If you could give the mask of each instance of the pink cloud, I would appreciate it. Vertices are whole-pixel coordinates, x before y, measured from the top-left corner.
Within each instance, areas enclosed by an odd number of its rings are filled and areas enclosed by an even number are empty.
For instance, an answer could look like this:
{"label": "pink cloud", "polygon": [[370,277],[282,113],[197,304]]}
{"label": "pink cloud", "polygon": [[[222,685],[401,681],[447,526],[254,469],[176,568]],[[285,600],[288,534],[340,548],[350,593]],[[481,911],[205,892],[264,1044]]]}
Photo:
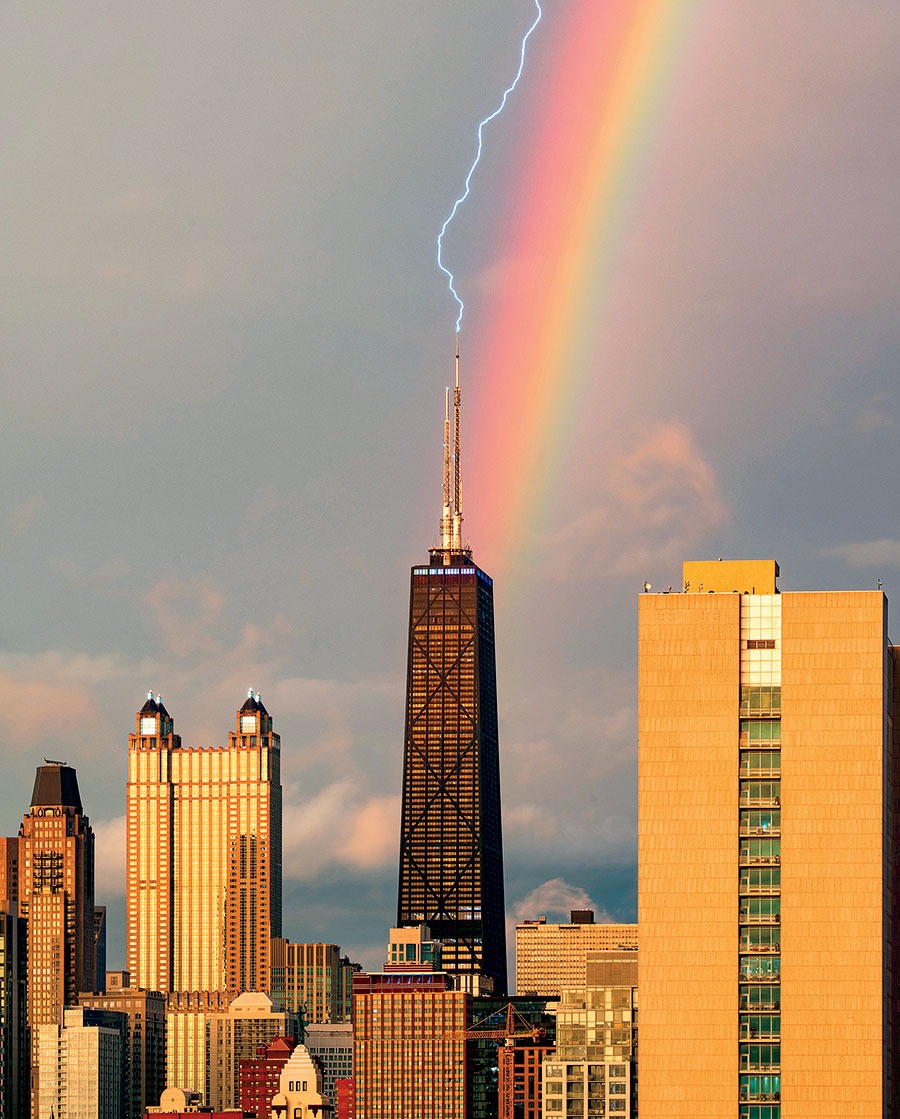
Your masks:
{"label": "pink cloud", "polygon": [[343,861],[356,869],[374,869],[396,862],[398,851],[399,822],[401,805],[399,796],[382,796],[371,798],[360,806],[351,821],[346,838],[339,844],[338,853]]}
{"label": "pink cloud", "polygon": [[357,870],[374,870],[396,862],[400,798],[396,796],[368,796],[352,781],[337,781],[325,787],[308,800],[298,801],[296,785],[286,789],[283,816],[284,873],[286,877],[307,881],[314,880],[329,866],[337,864]]}
{"label": "pink cloud", "polygon": [[603,908],[597,905],[586,891],[580,887],[572,885],[561,878],[554,878],[546,881],[531,891],[523,898],[513,903],[510,909],[510,918],[517,922],[534,919],[541,915],[547,916],[548,920],[568,922],[572,910],[583,909],[590,909],[594,911],[596,920],[602,923],[612,920]]}
{"label": "pink cloud", "polygon": [[50,678],[37,680],[29,677],[29,672],[20,670],[15,672],[0,671],[0,703],[4,711],[4,723],[8,738],[21,746],[37,743],[57,736],[61,725],[77,725],[83,728],[100,728],[102,722],[91,690],[86,684]]}
{"label": "pink cloud", "polygon": [[726,520],[727,511],[714,470],[699,451],[687,426],[672,422],[656,424],[632,434],[628,445],[617,449],[593,471],[585,471],[597,493],[587,509],[545,540],[548,571],[559,580],[581,578],[584,571],[636,577],[647,567],[680,560],[708,531]]}

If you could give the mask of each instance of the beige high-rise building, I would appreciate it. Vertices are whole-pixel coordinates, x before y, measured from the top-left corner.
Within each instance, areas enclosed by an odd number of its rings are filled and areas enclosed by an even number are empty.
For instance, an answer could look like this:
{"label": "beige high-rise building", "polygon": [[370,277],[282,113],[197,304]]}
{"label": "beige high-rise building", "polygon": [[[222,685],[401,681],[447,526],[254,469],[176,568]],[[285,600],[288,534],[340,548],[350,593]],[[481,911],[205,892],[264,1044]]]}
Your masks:
{"label": "beige high-rise building", "polygon": [[639,611],[639,876],[640,1106],[642,1119],[886,1119],[892,1112],[891,935],[892,908],[891,665],[885,596],[880,592],[778,592],[775,561],[685,563],[682,593],[643,594]]}
{"label": "beige high-rise building", "polygon": [[37,1062],[39,1073],[39,1096],[32,1113],[35,1119],[50,1117],[63,1119],[121,1119],[126,1112],[127,1068],[125,1035],[127,1018],[123,1013],[80,1007],[66,1007],[58,1023],[44,1023],[37,1028]]}
{"label": "beige high-rise building", "polygon": [[583,989],[586,983],[586,956],[589,951],[623,950],[636,949],[638,932],[636,924],[594,923],[594,913],[590,910],[571,911],[571,923],[550,923],[543,917],[517,924],[515,933],[516,951],[515,975],[517,996],[534,995],[545,997],[558,997],[563,990]]}
{"label": "beige high-rise building", "polygon": [[135,733],[129,737],[129,776],[127,788],[127,965],[136,986],[163,992],[226,992],[230,995],[270,989],[269,938],[281,935],[282,877],[280,739],[259,696],[250,694],[236,716],[236,727],[225,747],[184,748],[161,698],[150,695],[137,716]]}

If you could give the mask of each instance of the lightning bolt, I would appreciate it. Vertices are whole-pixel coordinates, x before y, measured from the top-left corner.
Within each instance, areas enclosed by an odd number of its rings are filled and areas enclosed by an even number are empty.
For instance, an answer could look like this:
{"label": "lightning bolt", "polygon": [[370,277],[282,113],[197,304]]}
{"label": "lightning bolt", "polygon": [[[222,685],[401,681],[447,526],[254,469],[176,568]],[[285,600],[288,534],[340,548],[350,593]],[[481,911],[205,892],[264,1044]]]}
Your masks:
{"label": "lightning bolt", "polygon": [[485,126],[501,114],[511,93],[515,90],[523,71],[528,40],[539,24],[543,13],[539,0],[534,0],[537,16],[524,35],[521,44],[518,70],[512,82],[504,92],[497,108],[479,123],[477,133],[477,148],[475,157],[466,176],[463,193],[456,200],[437,237],[437,266],[447,276],[449,289],[459,308],[455,329],[459,334],[465,305],[456,290],[454,274],[443,264],[443,239],[459,208],[469,196],[471,180],[481,158],[483,147],[483,133]]}

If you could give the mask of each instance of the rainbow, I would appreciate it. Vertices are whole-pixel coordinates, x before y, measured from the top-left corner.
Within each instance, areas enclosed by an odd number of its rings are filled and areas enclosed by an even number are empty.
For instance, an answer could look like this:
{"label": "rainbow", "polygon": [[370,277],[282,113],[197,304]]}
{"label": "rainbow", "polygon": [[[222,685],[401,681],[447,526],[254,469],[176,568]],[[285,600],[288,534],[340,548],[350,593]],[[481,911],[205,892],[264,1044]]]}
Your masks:
{"label": "rainbow", "polygon": [[660,132],[671,90],[702,0],[564,0],[548,11],[532,49],[529,89],[528,129],[520,139],[515,178],[504,192],[493,258],[507,263],[490,315],[482,315],[475,340],[463,340],[464,352],[474,354],[475,375],[466,378],[469,424],[466,472],[475,482],[477,497],[477,553],[491,571],[502,573],[529,552],[528,531],[541,529],[535,513],[550,505],[567,433],[587,401],[614,303],[617,265],[647,164]]}

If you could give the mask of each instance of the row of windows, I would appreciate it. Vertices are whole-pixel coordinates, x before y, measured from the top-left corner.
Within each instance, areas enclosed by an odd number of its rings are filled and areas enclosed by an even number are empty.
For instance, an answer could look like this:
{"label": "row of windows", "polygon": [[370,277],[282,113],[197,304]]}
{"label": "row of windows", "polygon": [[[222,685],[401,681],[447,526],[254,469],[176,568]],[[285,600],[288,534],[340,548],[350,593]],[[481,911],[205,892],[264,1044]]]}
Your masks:
{"label": "row of windows", "polygon": [[780,829],[781,821],[781,815],[779,809],[748,810],[740,810],[739,821],[742,833],[776,831]]}
{"label": "row of windows", "polygon": [[780,886],[780,866],[746,866],[741,869],[740,876],[740,886],[742,890],[751,891],[776,891]]}
{"label": "row of windows", "polygon": [[780,986],[761,984],[742,985],[739,990],[740,1006],[742,1010],[765,1009],[778,1009],[780,1004]]}

